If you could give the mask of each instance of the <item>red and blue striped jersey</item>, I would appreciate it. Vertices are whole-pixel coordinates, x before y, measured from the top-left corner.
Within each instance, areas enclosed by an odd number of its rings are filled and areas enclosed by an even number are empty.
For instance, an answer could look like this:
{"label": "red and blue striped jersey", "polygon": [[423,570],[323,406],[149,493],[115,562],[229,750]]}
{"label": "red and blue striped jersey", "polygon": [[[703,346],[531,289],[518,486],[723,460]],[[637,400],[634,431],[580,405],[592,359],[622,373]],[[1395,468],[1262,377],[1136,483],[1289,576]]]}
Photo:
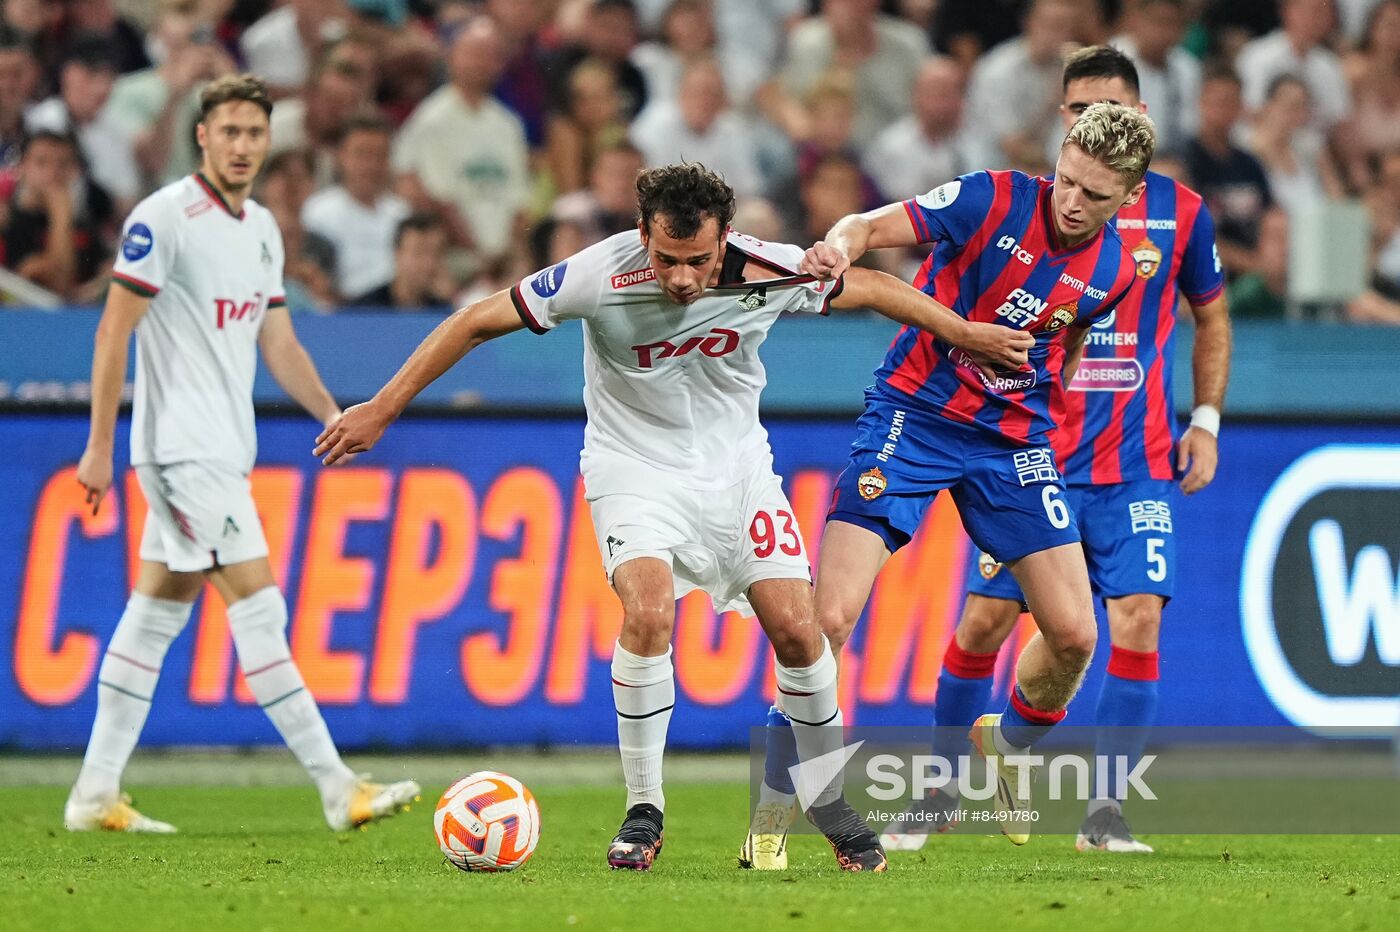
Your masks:
{"label": "red and blue striped jersey", "polygon": [[1050,180],[1007,171],[970,173],[903,204],[920,241],[935,244],[913,284],[968,320],[1013,326],[1036,336],[1027,370],[986,379],[965,351],[938,340],[927,332],[906,326],[892,342],[876,380],[941,416],[988,430],[1018,445],[1044,445],[1052,429],[1051,389],[1061,381],[1065,353],[1063,336],[1068,327],[1086,327],[1110,314],[1136,282],[1133,260],[1116,231],[1107,225],[1083,244],[1062,249],[1054,224]]}
{"label": "red and blue striped jersey", "polygon": [[1173,479],[1174,410],[1172,377],[1179,292],[1196,308],[1217,299],[1225,286],[1211,215],[1198,194],[1167,176],[1148,172],[1145,195],[1134,205],[1125,207],[1116,215],[1116,229],[1133,256],[1139,284],[1110,316],[1096,323],[1087,337],[1083,359],[1068,390],[1057,384],[1053,393],[1052,414],[1059,427],[1051,440],[1066,483],[1074,485],[1100,485],[1147,479]]}

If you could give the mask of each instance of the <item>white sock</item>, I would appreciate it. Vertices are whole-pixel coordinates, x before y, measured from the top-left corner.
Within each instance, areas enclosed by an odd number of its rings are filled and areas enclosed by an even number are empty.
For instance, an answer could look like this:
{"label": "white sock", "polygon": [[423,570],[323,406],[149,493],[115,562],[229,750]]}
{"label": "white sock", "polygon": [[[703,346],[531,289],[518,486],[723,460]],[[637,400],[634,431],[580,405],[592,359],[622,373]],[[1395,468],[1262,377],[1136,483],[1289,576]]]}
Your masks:
{"label": "white sock", "polygon": [[644,657],[631,653],[616,643],[612,663],[613,692],[618,721],[618,731],[623,773],[628,793],[627,808],[647,802],[664,812],[665,801],[662,789],[662,762],[669,722],[675,701],[675,692],[671,648],[660,656]]}
{"label": "white sock", "polygon": [[315,782],[324,800],[340,798],[354,781],[354,774],[342,761],[316,704],[291,656],[286,634],[288,615],[284,598],[276,586],[269,586],[228,606],[227,614],[240,666],[252,694],[276,727],[284,741]]}
{"label": "white sock", "polygon": [[138,741],[146,719],[164,658],[171,642],[178,636],[190,617],[192,604],[149,597],[133,591],[109,643],[98,673],[98,707],[84,759],[75,787],[75,796],[85,800],[114,800],[119,791],[121,775]]}
{"label": "white sock", "polygon": [[809,807],[825,805],[841,797],[843,763],[837,754],[844,745],[843,722],[838,702],[837,665],[824,637],[822,654],[816,662],[805,668],[789,668],[777,663],[776,677],[783,710],[791,720],[799,758],[804,763],[826,755],[833,755],[815,772],[804,766],[802,783],[808,792],[799,787],[798,800]]}

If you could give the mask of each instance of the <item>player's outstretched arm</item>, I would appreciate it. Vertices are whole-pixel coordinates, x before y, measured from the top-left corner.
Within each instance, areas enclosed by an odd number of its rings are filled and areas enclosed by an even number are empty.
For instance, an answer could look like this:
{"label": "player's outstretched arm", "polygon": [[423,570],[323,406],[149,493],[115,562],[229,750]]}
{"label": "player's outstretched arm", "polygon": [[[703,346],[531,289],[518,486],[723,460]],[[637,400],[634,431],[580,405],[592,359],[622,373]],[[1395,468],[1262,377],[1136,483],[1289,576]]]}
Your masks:
{"label": "player's outstretched arm", "polygon": [[332,465],[347,455],[368,451],[414,397],[476,347],[489,340],[523,329],[524,325],[511,299],[509,290],[503,290],[478,302],[458,310],[435,328],[422,342],[391,380],[368,402],[350,407],[318,436],[314,455],[322,457],[324,465]]}
{"label": "player's outstretched arm", "polygon": [[1218,461],[1217,432],[1220,412],[1228,381],[1232,336],[1227,300],[1223,292],[1220,296],[1204,305],[1192,308],[1196,324],[1192,358],[1194,396],[1195,400],[1191,426],[1182,437],[1178,447],[1178,469],[1185,473],[1181,481],[1181,489],[1188,495],[1205,488],[1213,479]]}
{"label": "player's outstretched arm", "polygon": [[269,309],[259,336],[259,344],[264,363],[276,381],[299,405],[325,427],[340,415],[340,408],[324,385],[314,364],[296,335],[288,309],[284,306]]}
{"label": "player's outstretched arm", "polygon": [[86,491],[86,500],[95,515],[113,480],[113,454],[115,426],[128,360],[128,349],[132,332],[149,307],[150,298],[136,293],[118,284],[112,284],[95,336],[91,381],[90,427],[88,441],[77,468],[77,479]]}
{"label": "player's outstretched arm", "polygon": [[845,216],[833,226],[824,239],[807,250],[799,268],[802,273],[812,275],[821,280],[833,280],[843,275],[850,265],[870,249],[913,246],[918,244],[919,239],[903,203],[893,203],[865,213]]}
{"label": "player's outstretched arm", "polygon": [[845,274],[845,287],[831,305],[838,308],[869,308],[895,321],[927,331],[945,342],[965,350],[984,366],[1004,370],[1018,370],[1027,365],[1029,349],[1036,343],[1031,335],[1009,326],[968,321],[931,297],[893,276],[874,270],[853,267]]}

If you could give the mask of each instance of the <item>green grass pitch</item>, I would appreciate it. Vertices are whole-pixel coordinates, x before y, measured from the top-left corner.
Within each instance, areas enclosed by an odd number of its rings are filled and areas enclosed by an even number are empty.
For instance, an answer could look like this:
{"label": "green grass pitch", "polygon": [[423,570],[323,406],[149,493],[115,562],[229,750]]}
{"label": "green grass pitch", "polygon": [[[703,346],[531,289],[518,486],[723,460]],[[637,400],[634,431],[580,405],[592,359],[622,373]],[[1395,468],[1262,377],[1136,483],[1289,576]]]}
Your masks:
{"label": "green grass pitch", "polygon": [[[181,826],[177,836],[72,835],[60,826],[65,780],[0,779],[0,927],[9,930],[333,930],[690,929],[1035,929],[1393,929],[1400,925],[1400,836],[1161,836],[1152,856],[1078,854],[1066,836],[1039,836],[1019,850],[998,837],[938,836],[920,853],[893,853],[887,875],[840,875],[826,844],[811,835],[791,840],[791,869],[783,874],[739,871],[734,864],[747,806],[747,788],[740,783],[707,781],[669,784],[666,846],[651,874],[613,873],[604,862],[604,849],[621,816],[622,789],[600,778],[612,761],[600,756],[593,779],[576,780],[565,767],[524,766],[542,809],[542,838],[533,859],[513,874],[469,875],[450,867],[436,851],[431,828],[432,806],[450,774],[493,765],[477,757],[428,769],[424,801],[406,815],[341,837],[324,829],[314,791],[303,785],[179,785],[179,767],[157,785],[131,786],[143,810]],[[230,775],[242,769],[235,757],[224,766]]]}

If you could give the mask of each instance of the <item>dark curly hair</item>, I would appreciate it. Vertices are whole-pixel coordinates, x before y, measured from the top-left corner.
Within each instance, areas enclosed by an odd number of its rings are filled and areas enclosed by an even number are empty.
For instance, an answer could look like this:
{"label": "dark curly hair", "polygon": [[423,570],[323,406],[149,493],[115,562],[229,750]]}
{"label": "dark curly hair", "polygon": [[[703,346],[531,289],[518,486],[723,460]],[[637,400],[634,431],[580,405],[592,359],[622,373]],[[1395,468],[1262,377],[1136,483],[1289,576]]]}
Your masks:
{"label": "dark curly hair", "polygon": [[636,185],[640,217],[645,229],[650,230],[653,218],[661,214],[666,233],[677,239],[690,239],[696,235],[708,216],[718,220],[720,237],[724,235],[734,215],[735,199],[733,191],[719,175],[698,163],[681,163],[645,170],[638,174]]}

